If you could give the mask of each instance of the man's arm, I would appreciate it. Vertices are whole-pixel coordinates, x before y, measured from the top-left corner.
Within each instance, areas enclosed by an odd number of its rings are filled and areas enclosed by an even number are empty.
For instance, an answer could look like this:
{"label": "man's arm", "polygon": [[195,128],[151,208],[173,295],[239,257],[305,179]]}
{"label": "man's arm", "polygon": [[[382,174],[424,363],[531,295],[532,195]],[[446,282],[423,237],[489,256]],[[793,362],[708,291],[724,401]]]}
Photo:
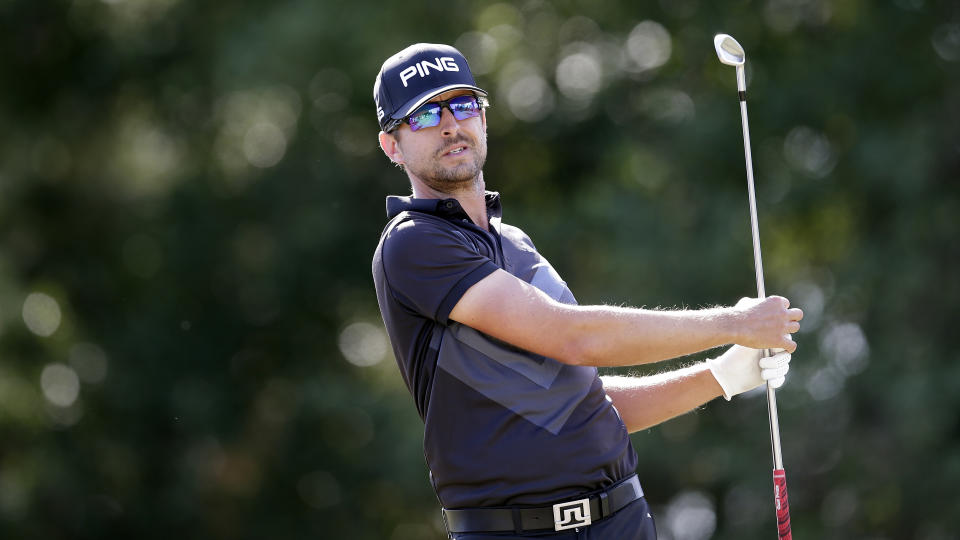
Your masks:
{"label": "man's arm", "polygon": [[469,288],[452,310],[449,318],[518,347],[570,364],[602,366],[638,365],[683,356],[726,344],[735,343],[754,348],[783,348],[791,353],[796,347],[789,334],[798,331],[802,312],[798,309],[788,309],[789,301],[778,296],[759,300],[743,300],[735,307],[685,311],[662,311],[604,306],[579,306],[559,303],[535,287],[502,270],[497,270]]}
{"label": "man's arm", "polygon": [[638,377],[608,376],[601,377],[606,393],[618,411],[629,432],[633,432],[653,426],[687,412],[721,395],[727,399],[767,383],[774,388],[779,388],[785,381],[791,357],[790,353],[775,351],[771,357],[762,357],[760,350],[735,345],[718,357],[696,365],[652,376]]}
{"label": "man's arm", "polygon": [[701,363],[693,366],[657,375],[642,377],[608,376],[601,377],[606,392],[617,409],[623,422],[630,433],[648,428],[685,413],[723,394],[723,390],[705,364]]}

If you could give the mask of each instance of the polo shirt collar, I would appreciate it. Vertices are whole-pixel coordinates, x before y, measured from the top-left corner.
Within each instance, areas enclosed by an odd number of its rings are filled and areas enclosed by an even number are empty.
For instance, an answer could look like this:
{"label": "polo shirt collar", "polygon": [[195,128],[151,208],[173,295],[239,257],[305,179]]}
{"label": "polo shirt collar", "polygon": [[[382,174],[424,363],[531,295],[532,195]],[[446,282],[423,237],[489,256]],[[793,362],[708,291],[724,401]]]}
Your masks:
{"label": "polo shirt collar", "polygon": [[[386,201],[387,216],[390,220],[403,211],[416,211],[430,214],[449,219],[464,217],[468,217],[460,204],[455,198],[441,199],[430,199],[396,196],[387,196]],[[502,217],[502,209],[499,192],[485,191],[485,198],[488,215],[488,219],[498,219]]]}

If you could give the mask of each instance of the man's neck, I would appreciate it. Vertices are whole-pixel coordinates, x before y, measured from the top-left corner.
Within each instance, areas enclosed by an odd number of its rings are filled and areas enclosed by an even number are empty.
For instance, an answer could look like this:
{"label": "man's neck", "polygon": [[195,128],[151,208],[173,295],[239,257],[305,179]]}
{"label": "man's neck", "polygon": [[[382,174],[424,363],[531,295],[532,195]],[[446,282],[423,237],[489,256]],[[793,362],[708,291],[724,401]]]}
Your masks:
{"label": "man's neck", "polygon": [[418,179],[411,179],[414,198],[441,199],[453,198],[458,201],[473,223],[485,229],[489,228],[485,194],[485,184],[481,173],[473,182],[466,184],[461,188],[446,192],[430,187]]}

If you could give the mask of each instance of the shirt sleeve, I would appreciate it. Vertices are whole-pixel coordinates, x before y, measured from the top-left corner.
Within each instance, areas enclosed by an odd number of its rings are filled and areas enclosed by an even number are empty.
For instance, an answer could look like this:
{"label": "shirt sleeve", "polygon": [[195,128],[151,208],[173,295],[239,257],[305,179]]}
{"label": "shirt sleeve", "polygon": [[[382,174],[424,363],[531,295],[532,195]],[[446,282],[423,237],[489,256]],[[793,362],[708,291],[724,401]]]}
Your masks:
{"label": "shirt sleeve", "polygon": [[384,240],[382,251],[383,272],[391,293],[400,304],[430,319],[447,324],[450,313],[465,292],[472,286],[499,268],[490,258],[478,252],[463,234],[450,227],[428,221],[408,220],[396,226]]}

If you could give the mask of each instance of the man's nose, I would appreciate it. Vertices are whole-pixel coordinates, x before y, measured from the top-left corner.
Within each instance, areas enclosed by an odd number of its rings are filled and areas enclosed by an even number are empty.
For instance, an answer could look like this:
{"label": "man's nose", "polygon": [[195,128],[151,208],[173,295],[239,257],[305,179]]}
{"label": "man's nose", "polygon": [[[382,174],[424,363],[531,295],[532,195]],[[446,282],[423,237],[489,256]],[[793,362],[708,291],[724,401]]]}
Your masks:
{"label": "man's nose", "polygon": [[446,106],[441,109],[441,118],[439,126],[443,136],[447,136],[455,134],[459,130],[459,126],[458,122],[451,112]]}

